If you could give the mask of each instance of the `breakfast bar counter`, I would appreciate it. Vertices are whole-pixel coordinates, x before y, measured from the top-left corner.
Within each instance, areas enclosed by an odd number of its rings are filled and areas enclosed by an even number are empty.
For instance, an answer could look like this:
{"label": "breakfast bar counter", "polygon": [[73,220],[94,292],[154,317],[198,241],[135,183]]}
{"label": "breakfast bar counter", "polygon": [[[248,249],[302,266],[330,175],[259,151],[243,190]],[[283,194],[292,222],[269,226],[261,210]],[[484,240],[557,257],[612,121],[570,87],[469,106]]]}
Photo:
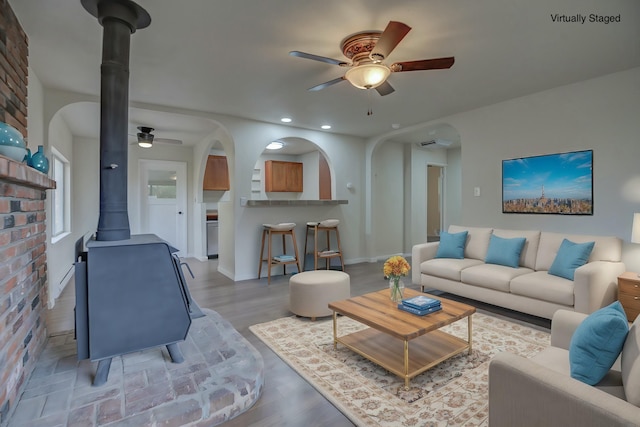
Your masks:
{"label": "breakfast bar counter", "polygon": [[246,207],[258,207],[281,206],[331,206],[336,205],[347,204],[349,200],[311,200],[289,199],[284,199],[280,200],[276,199],[269,200],[246,200]]}

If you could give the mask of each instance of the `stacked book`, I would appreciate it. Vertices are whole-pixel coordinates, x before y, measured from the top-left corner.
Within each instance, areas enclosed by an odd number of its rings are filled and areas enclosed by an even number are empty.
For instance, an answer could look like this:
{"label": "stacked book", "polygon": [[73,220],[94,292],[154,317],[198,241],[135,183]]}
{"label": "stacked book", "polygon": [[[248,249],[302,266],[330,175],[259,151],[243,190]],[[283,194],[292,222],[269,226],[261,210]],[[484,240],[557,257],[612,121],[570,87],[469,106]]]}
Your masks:
{"label": "stacked book", "polygon": [[294,261],[296,260],[295,256],[291,255],[284,254],[282,255],[278,255],[273,257],[274,261],[279,262],[289,262]]}
{"label": "stacked book", "polygon": [[336,254],[339,252],[336,250],[323,250],[318,253],[319,256],[324,257]]}
{"label": "stacked book", "polygon": [[410,313],[422,316],[438,311],[442,309],[440,300],[435,299],[431,298],[421,295],[406,299],[404,299],[398,304],[398,308],[402,310],[406,311]]}

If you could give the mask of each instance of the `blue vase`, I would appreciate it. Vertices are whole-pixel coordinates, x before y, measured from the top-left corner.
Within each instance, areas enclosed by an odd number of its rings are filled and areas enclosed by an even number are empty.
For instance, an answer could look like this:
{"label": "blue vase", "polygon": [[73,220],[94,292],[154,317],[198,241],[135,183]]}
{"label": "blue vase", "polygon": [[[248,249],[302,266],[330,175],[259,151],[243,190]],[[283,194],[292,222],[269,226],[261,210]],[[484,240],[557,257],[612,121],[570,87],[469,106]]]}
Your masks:
{"label": "blue vase", "polygon": [[18,162],[23,161],[26,153],[26,145],[22,135],[18,130],[4,122],[0,122],[0,155],[8,157]]}
{"label": "blue vase", "polygon": [[35,169],[43,173],[47,174],[49,170],[49,161],[45,155],[43,149],[43,145],[38,145],[38,151],[34,153],[31,157],[31,166]]}
{"label": "blue vase", "polygon": [[23,160],[23,163],[27,164],[27,166],[33,167],[32,158],[32,154],[29,148],[26,148],[26,152],[25,156]]}

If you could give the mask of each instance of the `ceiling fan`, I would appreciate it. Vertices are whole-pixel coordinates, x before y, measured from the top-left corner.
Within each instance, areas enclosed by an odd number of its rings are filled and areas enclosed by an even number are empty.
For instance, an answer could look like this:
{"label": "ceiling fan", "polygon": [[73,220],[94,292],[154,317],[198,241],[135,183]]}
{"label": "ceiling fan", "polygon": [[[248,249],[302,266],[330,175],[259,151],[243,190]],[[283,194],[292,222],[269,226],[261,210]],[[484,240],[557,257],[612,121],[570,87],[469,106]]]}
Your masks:
{"label": "ceiling fan", "polygon": [[382,63],[412,28],[403,23],[395,21],[390,21],[384,31],[367,31],[354,34],[343,39],[340,45],[343,53],[351,62],[343,61],[298,51],[288,52],[292,56],[318,61],[349,68],[343,76],[309,88],[310,91],[316,91],[346,80],[359,89],[374,89],[383,96],[394,92],[394,88],[388,83],[387,79],[391,73],[410,71],[441,69],[449,69],[454,63],[454,57],[448,57],[398,62],[388,65]]}
{"label": "ceiling fan", "polygon": [[131,136],[137,137],[137,141],[130,144],[132,145],[136,144],[143,148],[151,148],[155,142],[160,143],[176,145],[181,145],[182,141],[181,140],[165,138],[157,138],[150,132],[154,132],[154,128],[145,126],[139,126],[136,128],[140,131],[136,134]]}

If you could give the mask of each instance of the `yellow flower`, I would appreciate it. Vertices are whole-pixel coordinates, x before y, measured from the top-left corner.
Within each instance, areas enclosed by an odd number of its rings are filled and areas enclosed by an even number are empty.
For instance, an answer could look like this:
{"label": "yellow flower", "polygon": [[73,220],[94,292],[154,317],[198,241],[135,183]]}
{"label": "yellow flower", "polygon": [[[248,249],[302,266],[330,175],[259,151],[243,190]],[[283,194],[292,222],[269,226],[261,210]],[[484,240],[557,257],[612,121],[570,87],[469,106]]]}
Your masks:
{"label": "yellow flower", "polygon": [[400,256],[393,256],[386,260],[384,264],[383,271],[385,276],[391,278],[395,277],[406,276],[411,268],[409,264],[404,257]]}

